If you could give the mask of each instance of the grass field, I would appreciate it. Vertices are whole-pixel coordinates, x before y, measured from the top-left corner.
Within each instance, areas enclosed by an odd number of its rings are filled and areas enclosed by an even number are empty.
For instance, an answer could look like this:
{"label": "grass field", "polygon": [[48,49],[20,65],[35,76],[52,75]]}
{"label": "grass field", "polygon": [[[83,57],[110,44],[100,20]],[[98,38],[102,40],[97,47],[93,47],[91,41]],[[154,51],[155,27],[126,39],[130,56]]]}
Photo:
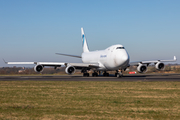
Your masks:
{"label": "grass field", "polygon": [[56,81],[0,81],[0,119],[124,119],[166,119],[180,119],[180,82],[88,82],[85,81],[81,82],[72,81],[70,82],[62,81],[64,82]]}

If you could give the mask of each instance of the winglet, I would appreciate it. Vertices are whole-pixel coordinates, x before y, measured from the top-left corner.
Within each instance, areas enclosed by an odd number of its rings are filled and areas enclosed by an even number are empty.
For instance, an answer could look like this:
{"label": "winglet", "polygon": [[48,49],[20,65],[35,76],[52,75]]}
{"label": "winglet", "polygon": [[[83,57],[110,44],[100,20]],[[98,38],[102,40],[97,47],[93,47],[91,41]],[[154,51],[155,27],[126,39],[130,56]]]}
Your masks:
{"label": "winglet", "polygon": [[7,64],[9,62],[6,62],[3,58],[4,63]]}

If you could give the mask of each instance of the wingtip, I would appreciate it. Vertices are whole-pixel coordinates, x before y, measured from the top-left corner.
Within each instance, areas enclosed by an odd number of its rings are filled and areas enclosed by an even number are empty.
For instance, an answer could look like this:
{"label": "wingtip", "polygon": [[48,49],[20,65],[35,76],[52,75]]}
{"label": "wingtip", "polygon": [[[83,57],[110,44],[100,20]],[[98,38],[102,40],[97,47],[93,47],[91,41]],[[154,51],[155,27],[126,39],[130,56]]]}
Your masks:
{"label": "wingtip", "polygon": [[7,64],[7,63],[3,58],[4,63]]}

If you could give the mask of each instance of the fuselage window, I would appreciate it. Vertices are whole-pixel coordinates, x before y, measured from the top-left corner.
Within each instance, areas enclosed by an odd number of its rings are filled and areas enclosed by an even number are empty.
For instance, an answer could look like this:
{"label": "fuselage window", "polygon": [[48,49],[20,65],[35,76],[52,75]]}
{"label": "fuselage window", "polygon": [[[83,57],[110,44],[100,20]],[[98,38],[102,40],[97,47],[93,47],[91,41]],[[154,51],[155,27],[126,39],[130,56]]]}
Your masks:
{"label": "fuselage window", "polygon": [[126,49],[123,47],[118,47],[115,49]]}

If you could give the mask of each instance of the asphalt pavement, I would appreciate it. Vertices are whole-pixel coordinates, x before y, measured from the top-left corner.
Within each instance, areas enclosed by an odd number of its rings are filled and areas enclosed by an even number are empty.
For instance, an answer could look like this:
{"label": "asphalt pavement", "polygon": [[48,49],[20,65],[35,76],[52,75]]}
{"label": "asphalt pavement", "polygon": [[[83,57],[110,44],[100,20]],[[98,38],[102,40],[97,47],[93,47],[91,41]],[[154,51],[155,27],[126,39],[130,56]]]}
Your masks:
{"label": "asphalt pavement", "polygon": [[28,76],[0,76],[0,81],[27,81],[25,80],[34,81],[179,81],[180,83],[180,74],[135,74],[133,75],[124,75],[124,76],[120,78],[116,78],[115,76],[111,75],[108,77],[101,76],[95,77],[89,76],[91,77],[84,77],[81,75],[58,75],[52,76],[54,75],[48,75],[30,76],[26,75]]}

